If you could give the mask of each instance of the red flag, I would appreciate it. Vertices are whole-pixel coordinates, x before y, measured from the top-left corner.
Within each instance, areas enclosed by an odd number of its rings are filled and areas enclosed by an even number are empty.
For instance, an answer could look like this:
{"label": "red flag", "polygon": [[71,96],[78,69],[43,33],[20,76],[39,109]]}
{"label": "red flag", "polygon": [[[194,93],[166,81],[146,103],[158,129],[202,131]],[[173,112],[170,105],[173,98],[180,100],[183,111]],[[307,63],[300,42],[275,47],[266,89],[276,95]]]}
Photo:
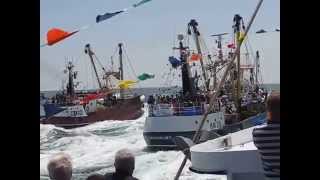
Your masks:
{"label": "red flag", "polygon": [[190,58],[189,62],[196,61],[197,61],[201,59],[201,55],[199,54],[197,54],[193,53]]}
{"label": "red flag", "polygon": [[78,32],[78,30],[70,33],[62,30],[60,29],[54,28],[50,30],[47,33],[47,44],[50,46],[70,36]]}
{"label": "red flag", "polygon": [[229,44],[226,46],[229,48],[235,49],[235,44],[233,43]]}

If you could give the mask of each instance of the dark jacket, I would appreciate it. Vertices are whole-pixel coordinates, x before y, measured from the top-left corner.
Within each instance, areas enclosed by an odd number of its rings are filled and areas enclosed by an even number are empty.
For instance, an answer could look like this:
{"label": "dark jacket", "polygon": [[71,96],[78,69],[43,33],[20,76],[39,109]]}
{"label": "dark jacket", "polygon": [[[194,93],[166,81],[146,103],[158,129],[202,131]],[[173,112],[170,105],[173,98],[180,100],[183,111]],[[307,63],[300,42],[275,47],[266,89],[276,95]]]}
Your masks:
{"label": "dark jacket", "polygon": [[116,172],[114,173],[106,173],[105,176],[105,180],[139,180],[131,175],[126,174],[122,173],[118,173]]}

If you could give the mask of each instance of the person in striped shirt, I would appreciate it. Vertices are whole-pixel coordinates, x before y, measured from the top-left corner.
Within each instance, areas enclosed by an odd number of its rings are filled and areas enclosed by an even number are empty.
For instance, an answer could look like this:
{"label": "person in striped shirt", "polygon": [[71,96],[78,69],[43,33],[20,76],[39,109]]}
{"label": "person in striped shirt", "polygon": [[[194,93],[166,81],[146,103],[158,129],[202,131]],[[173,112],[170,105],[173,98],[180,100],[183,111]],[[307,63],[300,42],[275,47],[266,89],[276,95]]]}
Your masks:
{"label": "person in striped shirt", "polygon": [[253,131],[253,141],[259,152],[263,164],[262,165],[266,179],[280,179],[280,92],[273,92],[268,98],[266,103],[267,113],[267,124],[260,127],[255,128]]}

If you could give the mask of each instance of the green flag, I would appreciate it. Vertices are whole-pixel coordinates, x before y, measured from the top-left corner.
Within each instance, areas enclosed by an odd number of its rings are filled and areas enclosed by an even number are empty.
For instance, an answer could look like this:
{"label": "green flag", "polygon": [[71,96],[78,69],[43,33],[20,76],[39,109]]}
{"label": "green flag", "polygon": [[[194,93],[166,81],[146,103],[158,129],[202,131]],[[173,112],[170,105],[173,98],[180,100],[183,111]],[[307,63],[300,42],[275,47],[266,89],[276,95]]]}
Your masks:
{"label": "green flag", "polygon": [[143,81],[149,79],[151,79],[155,77],[155,75],[151,74],[144,73],[138,76],[138,78],[139,80]]}

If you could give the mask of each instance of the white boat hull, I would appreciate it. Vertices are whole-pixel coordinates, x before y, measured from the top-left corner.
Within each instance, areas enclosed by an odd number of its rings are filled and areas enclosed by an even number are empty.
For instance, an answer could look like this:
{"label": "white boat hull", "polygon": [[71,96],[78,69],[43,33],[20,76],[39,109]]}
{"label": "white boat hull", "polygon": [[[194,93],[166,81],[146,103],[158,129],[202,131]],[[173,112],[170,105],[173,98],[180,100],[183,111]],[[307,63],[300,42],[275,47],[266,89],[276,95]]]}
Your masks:
{"label": "white boat hull", "polygon": [[[153,117],[147,117],[144,127],[144,131],[143,135],[148,147],[176,147],[175,143],[173,142],[173,138],[177,136],[181,136],[186,137],[192,139],[193,136],[198,128],[200,122],[204,115],[194,115],[192,116],[175,116]],[[204,125],[202,130],[208,134],[211,132],[216,131],[224,127],[224,115],[221,111],[217,113],[213,113],[209,114],[207,119]]]}
{"label": "white boat hull", "polygon": [[212,140],[196,145],[192,146],[190,150],[191,154],[191,159],[192,165],[190,168],[192,171],[200,173],[217,174],[228,174],[228,180],[240,180],[244,179],[249,180],[260,180],[264,179],[263,171],[262,167],[262,163],[257,149],[253,143],[252,138],[252,131],[254,127],[253,127]]}

